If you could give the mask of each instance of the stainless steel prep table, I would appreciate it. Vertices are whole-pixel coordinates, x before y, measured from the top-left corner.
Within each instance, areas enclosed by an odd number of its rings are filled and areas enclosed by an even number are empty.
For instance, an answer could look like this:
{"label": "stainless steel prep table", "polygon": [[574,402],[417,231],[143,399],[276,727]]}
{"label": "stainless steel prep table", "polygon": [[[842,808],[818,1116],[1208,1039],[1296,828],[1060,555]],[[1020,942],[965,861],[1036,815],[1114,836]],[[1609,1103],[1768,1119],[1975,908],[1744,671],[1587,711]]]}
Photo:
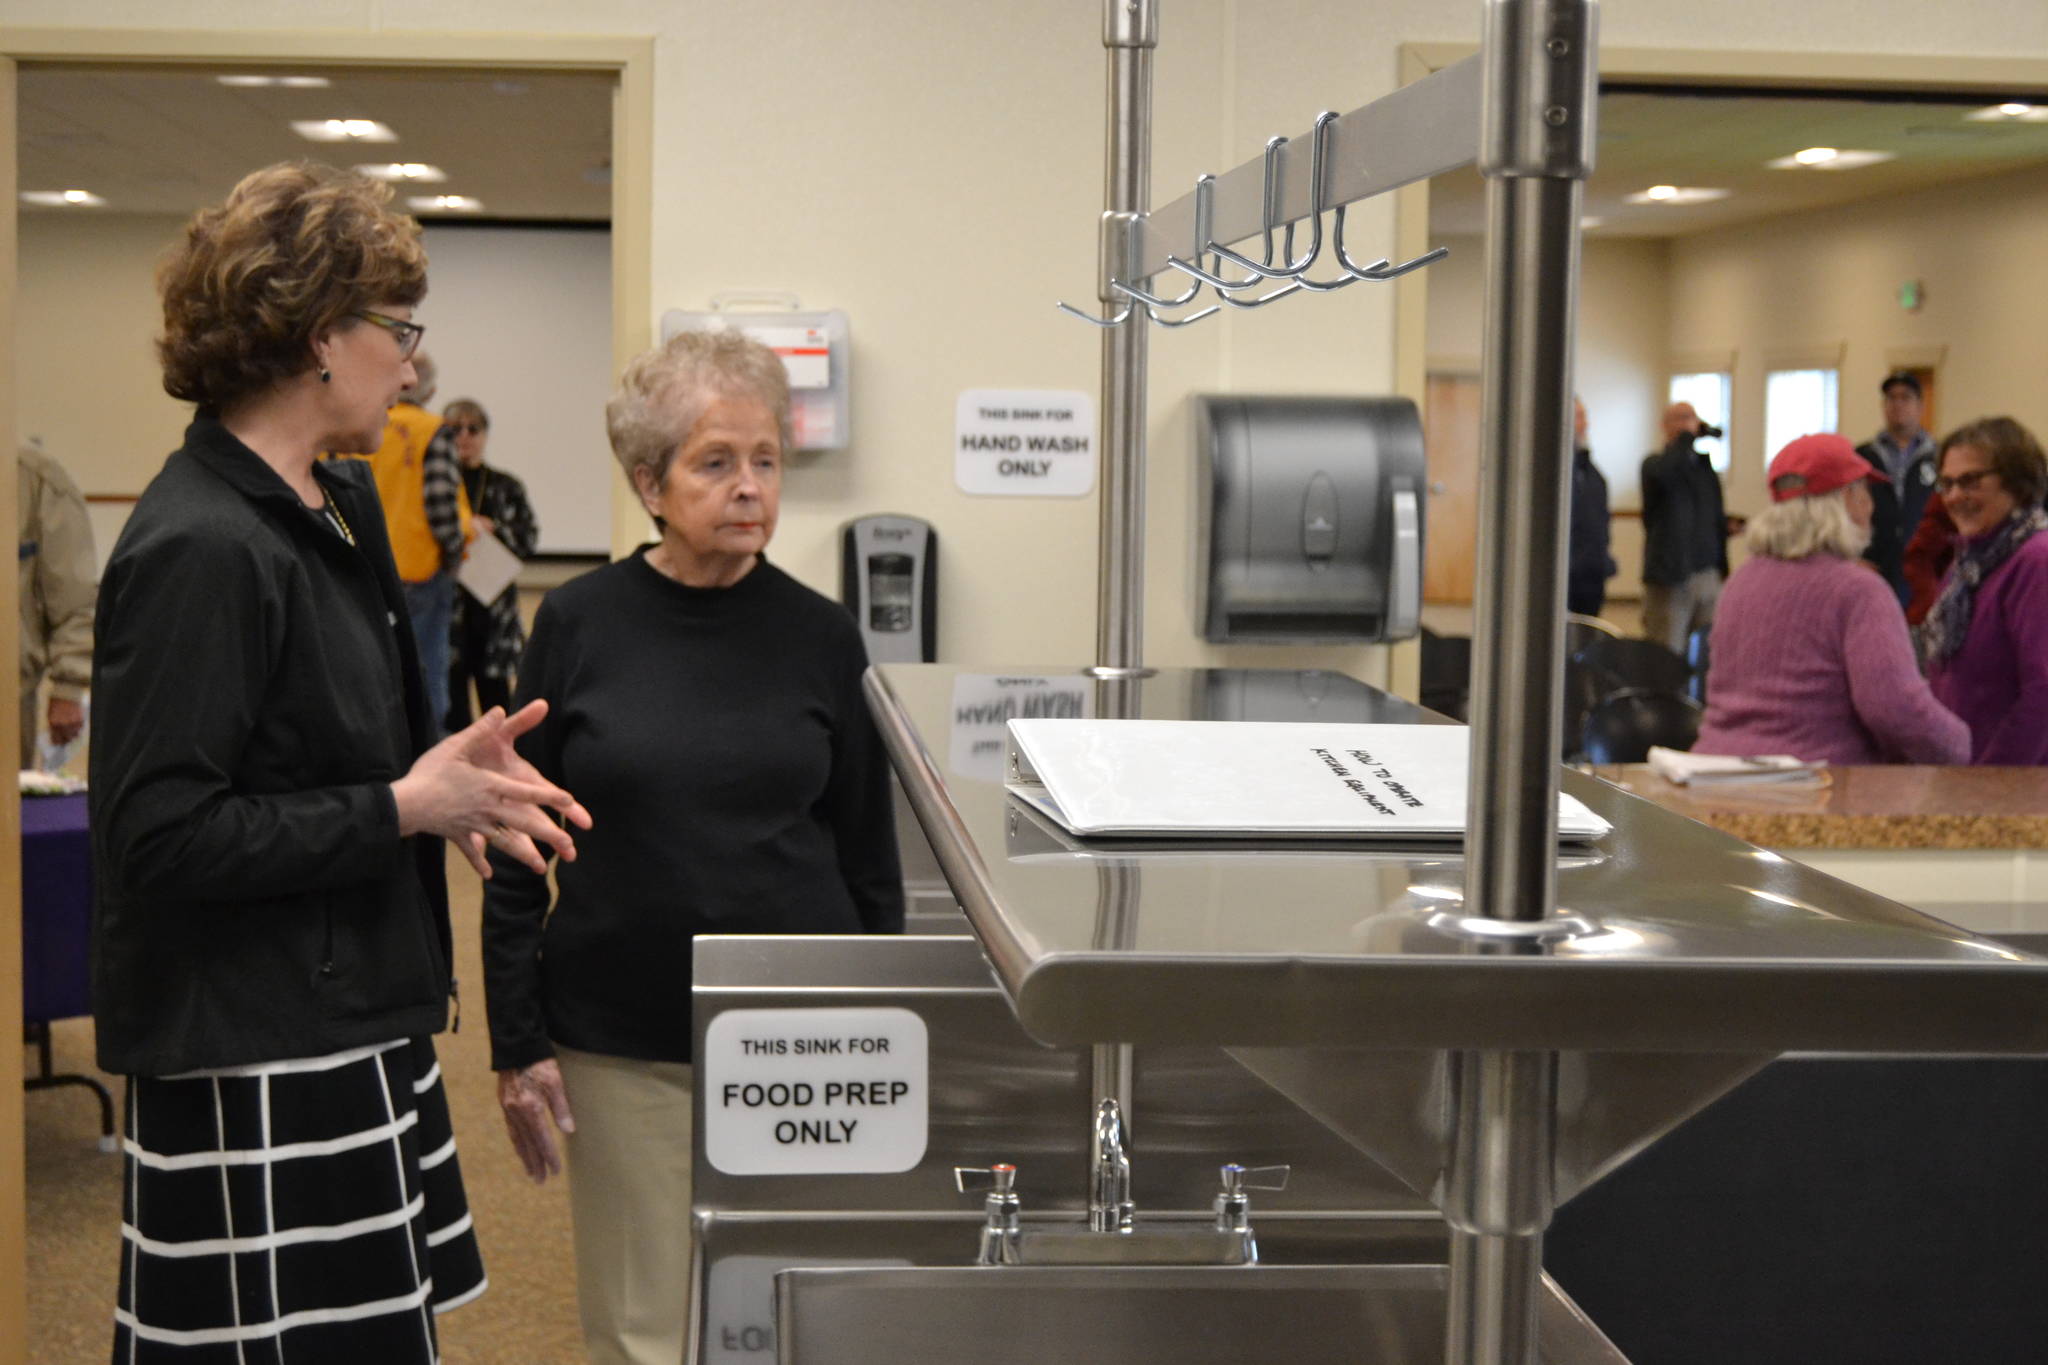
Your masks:
{"label": "stainless steel prep table", "polygon": [[[1679,817],[1589,776],[1565,773],[1565,788],[1615,825],[1598,843],[1559,848],[1558,906],[1591,921],[1597,932],[1518,954],[1428,927],[1431,910],[1457,912],[1464,862],[1456,849],[1083,843],[1041,824],[995,780],[947,770],[956,683],[999,671],[940,665],[881,665],[868,673],[869,700],[911,803],[1025,1030],[1046,1043],[1166,1042],[1278,1048],[1499,1049],[1642,1053],[1774,1053],[1786,1051],[2004,1053],[2048,1051],[2048,964]],[[1265,691],[1305,699],[1296,711],[1262,717],[1431,722],[1441,718],[1344,676],[1321,673],[1275,675],[1306,682]],[[1125,688],[1131,717],[1200,719],[1214,713],[1218,671],[1167,669]],[[1004,677],[1076,678],[1070,668],[999,670]]]}

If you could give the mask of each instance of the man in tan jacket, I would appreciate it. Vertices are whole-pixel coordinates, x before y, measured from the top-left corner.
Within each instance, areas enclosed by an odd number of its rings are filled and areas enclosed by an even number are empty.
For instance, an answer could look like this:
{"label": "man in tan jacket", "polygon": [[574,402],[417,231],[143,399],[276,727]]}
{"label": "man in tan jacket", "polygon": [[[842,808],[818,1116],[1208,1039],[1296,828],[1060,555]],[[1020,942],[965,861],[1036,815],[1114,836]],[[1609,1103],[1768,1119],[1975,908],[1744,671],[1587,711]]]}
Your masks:
{"label": "man in tan jacket", "polygon": [[94,610],[97,590],[97,561],[84,497],[64,469],[39,447],[24,444],[18,452],[18,523],[21,695],[19,768],[35,767],[39,687],[47,678],[49,689],[46,718],[52,744],[63,745],[77,738],[85,725],[82,700],[90,684]]}

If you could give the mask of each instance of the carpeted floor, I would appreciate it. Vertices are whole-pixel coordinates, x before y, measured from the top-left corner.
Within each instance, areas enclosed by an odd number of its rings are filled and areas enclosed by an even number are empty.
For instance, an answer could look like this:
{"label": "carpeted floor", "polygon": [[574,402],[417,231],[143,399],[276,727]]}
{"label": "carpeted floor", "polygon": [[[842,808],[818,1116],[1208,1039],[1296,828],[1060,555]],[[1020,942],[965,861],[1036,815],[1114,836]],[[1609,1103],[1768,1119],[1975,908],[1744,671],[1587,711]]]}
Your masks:
{"label": "carpeted floor", "polygon": [[[483,1298],[440,1318],[444,1359],[448,1365],[549,1365],[581,1361],[565,1184],[557,1180],[537,1189],[522,1174],[502,1130],[482,1013],[478,940],[479,882],[465,862],[451,855],[449,879],[465,1012],[462,1031],[437,1038],[468,1192],[491,1284]],[[28,1223],[28,1359],[38,1365],[102,1365],[109,1357],[119,1238],[120,1159],[97,1149],[98,1106],[82,1088],[62,1087],[25,1096]],[[56,1070],[93,1072],[91,1022],[72,1019],[54,1028]],[[119,1100],[119,1080],[102,1077]]]}

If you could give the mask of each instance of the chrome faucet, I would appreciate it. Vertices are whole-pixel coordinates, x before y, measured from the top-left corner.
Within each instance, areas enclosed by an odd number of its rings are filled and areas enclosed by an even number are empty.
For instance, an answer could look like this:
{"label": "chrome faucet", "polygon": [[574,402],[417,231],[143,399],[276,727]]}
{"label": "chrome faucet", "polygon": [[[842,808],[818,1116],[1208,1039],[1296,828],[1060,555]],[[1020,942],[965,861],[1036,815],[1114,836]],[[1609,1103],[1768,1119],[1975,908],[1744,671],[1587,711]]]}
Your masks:
{"label": "chrome faucet", "polygon": [[1134,1207],[1131,1195],[1131,1165],[1124,1145],[1120,1107],[1114,1098],[1103,1098],[1097,1106],[1093,1131],[1089,1225],[1091,1232],[1131,1232],[1134,1220]]}
{"label": "chrome faucet", "polygon": [[1250,1190],[1284,1188],[1289,1167],[1248,1168],[1234,1163],[1221,1167],[1221,1190],[1214,1201],[1211,1220],[1170,1215],[1136,1224],[1129,1190],[1130,1164],[1123,1147],[1120,1111],[1113,1100],[1103,1100],[1096,1115],[1094,1154],[1098,1161],[1087,1231],[1074,1223],[1025,1226],[1017,1192],[1017,1168],[1004,1162],[985,1168],[954,1168],[956,1187],[963,1192],[986,1191],[977,1262],[981,1266],[1248,1265],[1258,1263],[1258,1248],[1250,1217]]}

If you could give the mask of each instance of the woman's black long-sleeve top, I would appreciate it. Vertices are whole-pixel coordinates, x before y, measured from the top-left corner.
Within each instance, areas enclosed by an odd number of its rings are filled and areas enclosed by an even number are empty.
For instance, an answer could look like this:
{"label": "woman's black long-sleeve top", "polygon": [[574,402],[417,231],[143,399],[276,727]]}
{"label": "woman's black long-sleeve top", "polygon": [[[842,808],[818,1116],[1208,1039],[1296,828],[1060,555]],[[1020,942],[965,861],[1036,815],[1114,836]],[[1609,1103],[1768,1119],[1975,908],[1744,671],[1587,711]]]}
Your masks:
{"label": "woman's black long-sleeve top", "polygon": [[882,933],[902,930],[903,900],[886,759],[859,689],[866,656],[846,610],[763,561],[731,588],[698,590],[672,581],[647,564],[644,551],[556,588],[543,602],[520,670],[517,703],[546,698],[547,720],[521,740],[520,750],[546,777],[575,792],[593,817],[593,829],[577,832],[577,859],[554,867],[559,896],[550,913],[547,880],[495,854],[484,904],[484,962],[494,1068],[523,1067],[552,1054],[552,1045],[642,1060],[688,1061],[691,1053],[691,939],[698,933]]}
{"label": "woman's black long-sleeve top", "polygon": [[94,1008],[100,1066],[112,1072],[150,1075],[314,1055],[441,1030],[451,988],[443,842],[429,836],[401,839],[391,783],[406,773],[429,733],[415,652],[374,486],[355,461],[318,466],[314,474],[358,541],[353,546],[217,420],[202,413],[135,506],[106,567],[97,607],[89,797],[94,879]]}

